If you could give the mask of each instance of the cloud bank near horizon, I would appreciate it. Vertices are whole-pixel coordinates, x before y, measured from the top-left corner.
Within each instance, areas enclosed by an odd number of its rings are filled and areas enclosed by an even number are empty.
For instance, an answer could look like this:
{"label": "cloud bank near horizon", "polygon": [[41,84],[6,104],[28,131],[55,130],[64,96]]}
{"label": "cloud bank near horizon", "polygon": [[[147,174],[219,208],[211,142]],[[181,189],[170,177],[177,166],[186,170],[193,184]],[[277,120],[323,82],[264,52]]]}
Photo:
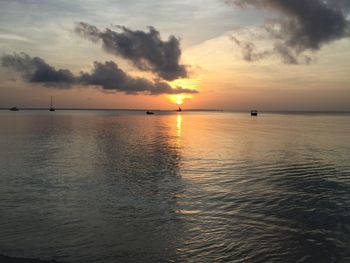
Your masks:
{"label": "cloud bank near horizon", "polygon": [[248,0],[226,0],[227,3],[243,8],[253,8],[259,10],[263,10],[275,13],[278,16],[270,19],[260,28],[265,36],[264,37],[269,39],[273,39],[274,43],[272,49],[259,52],[253,43],[239,40],[234,35],[232,39],[237,46],[241,48],[245,60],[250,61],[260,60],[268,55],[276,54],[280,55],[284,63],[291,64],[296,64],[303,63],[308,64],[313,59],[304,52],[317,52],[322,46],[337,40],[350,37],[350,23],[349,19],[350,9],[350,1],[346,0]]}
{"label": "cloud bank near horizon", "polygon": [[118,66],[114,61],[109,61],[102,63],[95,61],[91,72],[82,72],[78,75],[74,75],[69,69],[57,69],[45,62],[45,60],[39,57],[32,57],[25,53],[13,53],[15,54],[1,56],[1,62],[2,66],[19,73],[26,82],[37,84],[42,84],[47,87],[52,88],[63,88],[67,89],[72,87],[75,85],[100,87],[104,90],[123,92],[127,94],[146,94],[151,95],[187,93],[189,94],[198,93],[197,90],[188,89],[180,87],[173,88],[166,82],[158,79],[151,81],[145,78],[133,77],[129,75],[121,69]]}

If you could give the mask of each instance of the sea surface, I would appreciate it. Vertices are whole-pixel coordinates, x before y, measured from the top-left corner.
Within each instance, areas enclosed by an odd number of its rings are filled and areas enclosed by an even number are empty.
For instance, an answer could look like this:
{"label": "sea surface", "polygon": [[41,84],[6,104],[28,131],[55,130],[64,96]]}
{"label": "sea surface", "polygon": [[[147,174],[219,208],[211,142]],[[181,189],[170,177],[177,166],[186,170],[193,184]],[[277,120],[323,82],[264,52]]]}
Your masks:
{"label": "sea surface", "polygon": [[0,254],[12,257],[24,257],[74,263],[101,262],[286,262],[350,262],[350,114],[309,113],[260,113],[258,117],[252,117],[247,113],[217,112],[157,112],[153,115],[147,115],[142,111],[0,111]]}

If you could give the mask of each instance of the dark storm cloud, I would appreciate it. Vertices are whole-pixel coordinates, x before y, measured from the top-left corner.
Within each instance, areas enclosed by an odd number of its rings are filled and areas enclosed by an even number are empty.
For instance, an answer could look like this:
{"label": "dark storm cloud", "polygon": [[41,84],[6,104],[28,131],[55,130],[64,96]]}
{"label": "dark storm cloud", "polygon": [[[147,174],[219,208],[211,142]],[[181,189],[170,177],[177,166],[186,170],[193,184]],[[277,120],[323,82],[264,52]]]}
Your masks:
{"label": "dark storm cloud", "polygon": [[19,72],[25,80],[31,83],[40,83],[50,87],[64,87],[68,88],[73,86],[74,84],[86,86],[95,86],[100,87],[105,90],[117,91],[129,94],[134,94],[143,93],[152,95],[167,94],[192,93],[197,93],[197,91],[180,87],[174,89],[166,82],[158,80],[153,81],[153,82],[143,78],[136,78],[129,75],[119,68],[117,64],[112,61],[109,61],[104,63],[94,62],[94,66],[91,72],[80,72],[79,76],[74,76],[72,72],[66,69],[56,69],[45,62],[42,58],[36,57],[31,57],[23,52],[19,54],[6,55],[1,58],[2,66]]}
{"label": "dark storm cloud", "polygon": [[55,85],[66,86],[74,82],[74,76],[70,70],[64,69],[56,69],[48,64],[42,59],[38,57],[31,57],[25,53],[15,54],[13,55],[6,55],[2,57],[2,66],[15,70],[21,73],[24,79],[25,79],[29,82],[38,83],[43,83],[49,86],[51,85],[53,86]]}
{"label": "dark storm cloud", "polygon": [[[280,16],[272,20],[263,27],[267,34],[276,40],[275,45],[273,50],[281,55],[285,62],[294,64],[299,62],[299,55],[306,51],[315,51],[320,49],[323,45],[342,38],[350,37],[350,27],[349,16],[350,0],[227,0],[227,2],[232,3],[243,8],[250,7],[278,12]],[[303,57],[305,62],[310,61],[309,57]]]}
{"label": "dark storm cloud", "polygon": [[149,70],[166,80],[173,80],[179,78],[187,77],[187,70],[185,65],[181,65],[180,62],[181,52],[179,39],[174,36],[170,36],[167,41],[163,41],[160,36],[160,34],[155,28],[149,27],[149,32],[139,31],[141,30],[133,31],[126,27],[118,26],[119,32],[112,30],[108,28],[104,31],[100,31],[97,27],[81,22],[76,25],[75,32],[79,35],[85,37],[95,42],[101,41],[105,50],[108,52],[124,58],[131,61],[136,67],[142,70]]}

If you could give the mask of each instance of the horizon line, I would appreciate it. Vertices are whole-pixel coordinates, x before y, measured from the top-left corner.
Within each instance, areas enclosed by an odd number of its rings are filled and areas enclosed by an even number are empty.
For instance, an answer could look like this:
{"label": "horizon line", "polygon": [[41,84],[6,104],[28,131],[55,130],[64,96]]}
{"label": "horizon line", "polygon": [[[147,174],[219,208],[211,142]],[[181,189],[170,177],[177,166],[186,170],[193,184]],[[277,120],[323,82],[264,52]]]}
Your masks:
{"label": "horizon line", "polygon": [[[176,109],[151,109],[119,108],[72,108],[66,107],[68,108],[55,108],[55,110],[69,111],[89,111],[87,110],[94,111],[159,111],[167,112],[172,111],[176,111]],[[294,110],[271,110],[259,110],[259,112],[272,113],[350,113],[350,110],[306,110],[302,109]],[[182,111],[203,111],[224,112],[251,112],[247,109],[222,109],[192,108],[187,109],[182,109]],[[20,110],[49,110],[49,107],[24,107],[22,108],[17,108]],[[6,107],[0,107],[0,110],[10,110],[10,108]]]}

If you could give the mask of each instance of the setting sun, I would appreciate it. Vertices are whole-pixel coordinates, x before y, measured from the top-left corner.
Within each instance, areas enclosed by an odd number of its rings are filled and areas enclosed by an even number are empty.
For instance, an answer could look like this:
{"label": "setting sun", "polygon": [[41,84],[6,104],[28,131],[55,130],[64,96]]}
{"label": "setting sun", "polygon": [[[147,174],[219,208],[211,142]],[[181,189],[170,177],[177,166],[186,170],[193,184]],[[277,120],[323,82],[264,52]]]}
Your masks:
{"label": "setting sun", "polygon": [[[199,78],[192,78],[190,79],[178,79],[171,82],[170,84],[173,88],[180,87],[191,89],[198,89],[200,84],[201,79]],[[179,106],[183,104],[185,103],[183,102],[187,99],[193,98],[193,95],[187,94],[177,94],[175,95],[168,95],[169,100],[173,103],[177,104]]]}
{"label": "setting sun", "polygon": [[183,104],[183,100],[184,100],[183,96],[179,95],[177,95],[176,98],[176,104],[179,105]]}
{"label": "setting sun", "polygon": [[192,95],[184,94],[177,94],[175,95],[169,95],[169,98],[171,102],[177,104],[179,106],[183,104],[185,100],[193,97]]}

